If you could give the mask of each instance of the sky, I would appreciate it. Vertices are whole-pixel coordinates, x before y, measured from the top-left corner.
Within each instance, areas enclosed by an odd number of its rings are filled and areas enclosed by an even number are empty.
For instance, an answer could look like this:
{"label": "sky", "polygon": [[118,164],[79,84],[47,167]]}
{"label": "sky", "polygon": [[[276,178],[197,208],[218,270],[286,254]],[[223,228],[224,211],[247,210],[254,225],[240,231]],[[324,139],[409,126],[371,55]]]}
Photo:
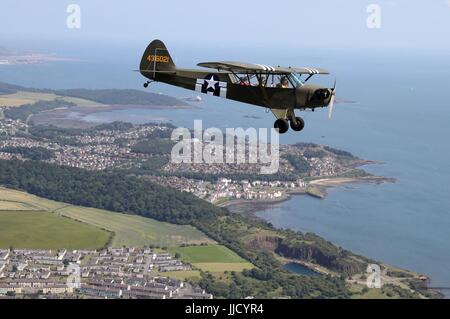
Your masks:
{"label": "sky", "polygon": [[[199,47],[232,48],[288,48],[328,48],[354,50],[365,49],[450,51],[450,0],[359,0],[269,1],[265,0],[255,1],[230,0],[226,1],[200,0],[193,1],[179,0],[154,1],[150,0],[119,1],[115,0],[42,0],[38,1],[20,0],[2,0],[0,6],[0,46],[30,48],[44,47],[48,44],[66,44],[77,46],[106,43],[120,45],[146,43],[157,37],[172,45]],[[66,23],[69,15],[66,8],[71,4],[78,4],[80,9],[80,28],[68,28]],[[368,18],[371,22],[372,29],[368,27]],[[372,3],[378,11],[374,14]]]}

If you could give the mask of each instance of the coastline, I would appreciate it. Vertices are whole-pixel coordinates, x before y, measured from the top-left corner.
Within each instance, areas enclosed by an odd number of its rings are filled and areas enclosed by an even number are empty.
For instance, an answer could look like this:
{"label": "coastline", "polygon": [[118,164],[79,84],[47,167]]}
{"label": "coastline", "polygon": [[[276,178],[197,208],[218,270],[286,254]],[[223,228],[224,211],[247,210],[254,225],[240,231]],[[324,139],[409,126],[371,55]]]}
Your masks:
{"label": "coastline", "polygon": [[[108,122],[109,121],[97,122],[88,120],[84,117],[98,113],[111,112],[122,110],[137,109],[160,110],[172,110],[193,109],[200,108],[189,104],[187,105],[174,105],[170,106],[154,105],[110,105],[88,106],[76,106],[68,108],[64,107],[40,112],[32,115],[32,121],[38,125],[55,125],[66,128],[88,128],[99,124]],[[159,121],[157,118],[155,121]]]}
{"label": "coastline", "polygon": [[[308,179],[308,186],[303,188],[289,188],[283,189],[282,194],[279,198],[268,200],[247,200],[243,199],[235,200],[228,200],[216,206],[227,207],[232,211],[240,213],[256,219],[265,220],[261,217],[258,217],[256,213],[289,200],[295,195],[308,195],[318,199],[325,199],[327,195],[327,188],[350,184],[361,183],[374,183],[378,184],[386,182],[395,182],[395,179],[381,176],[374,176],[366,173],[360,174],[354,172],[351,169],[340,176],[324,176]],[[82,121],[86,124],[91,123],[83,120],[82,116],[99,112],[110,112],[116,110],[135,108],[136,109],[164,109],[191,108],[188,106],[153,106],[107,105],[102,106],[63,108],[40,113],[44,116],[53,112],[57,113],[60,111],[65,114],[67,120]],[[297,263],[316,272],[326,275],[331,274],[329,270],[316,264],[296,259],[286,259],[285,262],[290,262]],[[350,167],[355,168],[371,164],[379,164],[379,162],[356,159]],[[364,284],[363,278],[355,278],[353,284]],[[77,118],[77,110],[83,110],[79,113]],[[386,280],[387,283],[394,281]],[[344,176],[348,173],[349,177]],[[99,123],[92,123],[95,125]],[[351,174],[355,175],[353,178]]]}
{"label": "coastline", "polygon": [[[350,184],[363,183],[395,183],[397,179],[379,176],[367,176],[363,177],[351,178],[346,177],[324,178],[319,178],[310,182],[313,186],[317,187],[323,191],[323,196],[319,196],[305,189],[301,190],[290,190],[284,193],[281,198],[272,200],[229,200],[217,206],[228,208],[232,213],[237,213],[247,217],[268,222],[270,221],[257,215],[257,211],[262,211],[289,200],[296,195],[304,195],[311,196],[318,199],[325,199],[327,195],[326,190],[327,188]],[[393,285],[411,291],[417,291],[424,299],[423,291],[430,293],[431,298],[443,299],[446,295],[440,290],[430,286],[432,279],[429,275],[412,270],[402,268],[379,261],[372,261],[382,267],[381,279],[384,285]],[[291,263],[296,263],[312,271],[322,275],[326,275],[337,276],[338,274],[318,264],[299,259],[280,256],[276,257],[284,265]],[[365,287],[366,283],[366,278],[364,272],[350,277],[345,281],[352,287]],[[415,281],[426,287],[424,291],[416,290],[411,289],[408,283],[409,280]]]}
{"label": "coastline", "polygon": [[318,199],[325,199],[327,195],[326,189],[342,185],[362,183],[374,183],[378,184],[383,183],[395,183],[397,179],[388,177],[376,176],[367,176],[363,177],[356,177],[352,178],[346,177],[324,177],[315,179],[309,182],[309,187],[298,189],[287,189],[280,198],[274,199],[255,200],[237,199],[231,199],[221,203],[216,206],[228,208],[232,212],[237,213],[241,213],[254,218],[258,218],[255,213],[255,212],[266,209],[289,200],[295,195],[304,195],[311,196]]}

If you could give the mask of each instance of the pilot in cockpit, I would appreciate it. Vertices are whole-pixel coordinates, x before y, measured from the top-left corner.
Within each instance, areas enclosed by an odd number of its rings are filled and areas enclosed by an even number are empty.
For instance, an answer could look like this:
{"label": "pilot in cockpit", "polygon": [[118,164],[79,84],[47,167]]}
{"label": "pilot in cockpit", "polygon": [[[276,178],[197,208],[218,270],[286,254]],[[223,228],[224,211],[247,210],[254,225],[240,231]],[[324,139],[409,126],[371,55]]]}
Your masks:
{"label": "pilot in cockpit", "polygon": [[248,76],[245,76],[240,78],[240,83],[239,83],[240,85],[249,86],[251,85],[250,80]]}
{"label": "pilot in cockpit", "polygon": [[276,86],[279,88],[289,88],[289,82],[287,78],[288,77],[283,76],[280,80],[280,83]]}
{"label": "pilot in cockpit", "polygon": [[263,87],[266,86],[267,80],[266,76],[262,75],[259,80],[259,86]]}

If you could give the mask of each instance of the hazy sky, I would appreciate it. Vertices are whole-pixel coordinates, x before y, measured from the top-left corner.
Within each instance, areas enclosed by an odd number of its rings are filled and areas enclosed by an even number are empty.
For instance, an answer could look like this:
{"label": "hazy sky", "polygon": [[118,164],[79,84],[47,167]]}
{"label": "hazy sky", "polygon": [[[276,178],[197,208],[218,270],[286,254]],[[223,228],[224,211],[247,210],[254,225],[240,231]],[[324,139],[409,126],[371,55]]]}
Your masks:
{"label": "hazy sky", "polygon": [[[321,0],[299,1],[262,0],[258,1],[229,0],[225,1],[204,0],[186,1],[165,0],[161,1],[145,0],[119,1],[109,0],[41,0],[37,1],[21,0],[1,0],[0,9],[0,46],[15,43],[40,42],[44,43],[68,41],[74,44],[113,42],[118,44],[127,43],[146,43],[155,38],[160,38],[169,43],[215,46],[252,46],[291,47],[370,48],[402,48],[438,50],[450,50],[450,0]],[[81,29],[70,29],[66,27],[67,6],[74,3],[81,7]],[[372,3],[377,4],[381,10],[381,29],[371,29],[367,27],[368,7]]]}

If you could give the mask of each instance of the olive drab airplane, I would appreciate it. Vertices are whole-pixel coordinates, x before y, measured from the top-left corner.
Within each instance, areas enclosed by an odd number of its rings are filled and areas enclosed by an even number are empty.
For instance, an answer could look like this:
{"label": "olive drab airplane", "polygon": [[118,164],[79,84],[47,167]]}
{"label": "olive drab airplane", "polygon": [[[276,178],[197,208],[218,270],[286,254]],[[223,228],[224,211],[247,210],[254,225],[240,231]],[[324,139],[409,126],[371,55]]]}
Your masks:
{"label": "olive drab airplane", "polygon": [[304,120],[294,114],[296,109],[301,111],[310,110],[320,107],[329,107],[329,117],[331,118],[336,92],[336,81],[333,88],[327,88],[307,83],[312,76],[319,74],[330,74],[326,70],[318,68],[296,67],[275,67],[267,65],[225,61],[221,62],[207,62],[199,63],[198,66],[214,70],[189,69],[177,68],[163,42],[159,40],[155,40],[150,43],[145,51],[140,64],[140,73],[149,80],[144,84],[145,88],[152,82],[161,82],[206,94],[264,107],[271,110],[276,118],[274,126],[279,133],[286,133],[290,127],[295,131],[301,131],[304,127]]}

